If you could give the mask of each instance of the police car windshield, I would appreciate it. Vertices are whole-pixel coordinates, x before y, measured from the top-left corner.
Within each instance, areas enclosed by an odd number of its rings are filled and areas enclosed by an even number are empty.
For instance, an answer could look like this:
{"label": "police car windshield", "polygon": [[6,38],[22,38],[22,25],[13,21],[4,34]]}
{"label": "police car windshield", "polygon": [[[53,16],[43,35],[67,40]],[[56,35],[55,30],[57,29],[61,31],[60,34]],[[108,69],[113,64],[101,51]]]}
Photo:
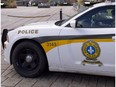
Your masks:
{"label": "police car windshield", "polygon": [[84,11],[88,9],[90,7],[84,7],[84,6],[78,10],[78,13],[77,13],[71,17],[63,21],[62,21],[61,25],[62,25],[71,19],[75,16]]}

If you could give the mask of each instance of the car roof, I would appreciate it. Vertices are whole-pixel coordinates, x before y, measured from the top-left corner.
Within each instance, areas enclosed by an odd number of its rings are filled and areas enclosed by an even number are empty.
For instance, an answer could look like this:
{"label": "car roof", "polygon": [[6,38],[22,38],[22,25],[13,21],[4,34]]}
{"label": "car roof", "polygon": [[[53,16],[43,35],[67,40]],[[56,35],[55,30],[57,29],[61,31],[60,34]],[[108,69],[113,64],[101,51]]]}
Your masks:
{"label": "car roof", "polygon": [[107,6],[111,5],[115,5],[115,2],[107,1],[106,2],[95,4],[92,6],[94,7]]}

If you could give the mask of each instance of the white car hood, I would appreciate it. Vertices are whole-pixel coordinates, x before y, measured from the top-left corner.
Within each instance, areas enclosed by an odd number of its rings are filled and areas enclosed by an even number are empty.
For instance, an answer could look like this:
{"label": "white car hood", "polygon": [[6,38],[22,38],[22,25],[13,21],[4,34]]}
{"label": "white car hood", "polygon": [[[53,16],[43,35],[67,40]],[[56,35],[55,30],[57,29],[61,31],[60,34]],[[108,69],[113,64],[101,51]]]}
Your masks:
{"label": "white car hood", "polygon": [[31,30],[44,29],[49,29],[47,28],[51,29],[51,27],[55,27],[53,28],[57,27],[59,27],[55,25],[56,20],[54,21],[40,22],[33,23],[26,25],[22,26],[10,31],[10,33],[17,32],[20,30]]}
{"label": "white car hood", "polygon": [[41,22],[32,23],[24,26],[42,26],[40,27],[45,26],[43,27],[48,26],[54,26],[56,21],[57,21],[56,19],[55,21],[51,21]]}

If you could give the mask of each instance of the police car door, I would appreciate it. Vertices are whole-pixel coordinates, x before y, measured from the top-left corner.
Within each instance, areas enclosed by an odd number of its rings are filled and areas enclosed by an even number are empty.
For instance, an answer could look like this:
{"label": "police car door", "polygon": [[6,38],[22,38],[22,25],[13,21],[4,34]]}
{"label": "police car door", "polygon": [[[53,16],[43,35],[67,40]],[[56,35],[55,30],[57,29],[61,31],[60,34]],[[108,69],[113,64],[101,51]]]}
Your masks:
{"label": "police car door", "polygon": [[116,15],[112,12],[115,10],[114,6],[106,6],[102,7],[96,8],[75,19],[76,23],[76,28],[72,28],[69,23],[67,28],[62,30],[60,34],[60,35],[62,38],[63,39],[59,42],[61,45],[59,48],[60,57],[62,66],[64,70],[69,71],[79,72],[83,73],[100,74],[106,75],[111,74],[109,75],[114,75],[115,65],[115,27],[115,19],[113,19],[113,14]]}

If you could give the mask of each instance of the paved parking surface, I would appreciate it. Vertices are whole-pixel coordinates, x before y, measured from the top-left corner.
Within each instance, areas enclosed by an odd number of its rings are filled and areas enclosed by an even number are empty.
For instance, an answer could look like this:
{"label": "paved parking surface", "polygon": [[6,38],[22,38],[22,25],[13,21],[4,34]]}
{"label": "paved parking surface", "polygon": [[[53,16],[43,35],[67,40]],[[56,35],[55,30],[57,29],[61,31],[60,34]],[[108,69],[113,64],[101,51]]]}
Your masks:
{"label": "paved parking surface", "polygon": [[[26,78],[22,77],[16,73],[12,65],[7,64],[4,60],[3,50],[2,48],[1,67],[1,81],[2,87],[115,87],[115,78],[111,77],[97,76],[87,75],[79,74],[69,73],[51,72],[47,72],[40,76],[41,77],[33,78]],[[2,26],[2,30],[6,28],[9,29],[13,29],[22,25],[23,25],[35,22],[45,21],[54,20],[58,20],[59,18],[59,12],[61,8],[63,9],[63,13],[66,14],[71,15],[69,16],[76,14],[77,12],[76,10],[75,12],[71,6],[66,6],[68,7],[52,7],[48,9],[49,8],[43,8],[39,9],[36,7],[19,7],[15,9],[3,9],[1,10],[2,14],[1,13],[2,20],[1,22]],[[31,18],[23,18],[11,17],[8,15],[17,16],[27,16]],[[64,15],[63,14],[63,18],[68,18],[68,16]],[[41,16],[45,16],[46,14],[46,17],[38,17]],[[36,18],[32,18],[35,16],[37,16]]]}

